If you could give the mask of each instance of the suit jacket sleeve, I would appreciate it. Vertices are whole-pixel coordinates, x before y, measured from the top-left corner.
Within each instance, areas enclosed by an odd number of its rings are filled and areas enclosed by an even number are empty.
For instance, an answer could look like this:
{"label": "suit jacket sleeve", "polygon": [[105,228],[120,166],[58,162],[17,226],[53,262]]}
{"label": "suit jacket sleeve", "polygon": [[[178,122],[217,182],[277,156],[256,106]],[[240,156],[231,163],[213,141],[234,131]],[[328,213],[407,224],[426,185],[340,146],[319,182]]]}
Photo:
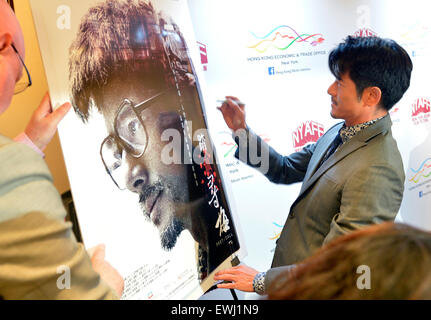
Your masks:
{"label": "suit jacket sleeve", "polygon": [[315,149],[315,144],[308,145],[301,151],[294,153],[289,156],[282,156],[252,131],[248,127],[247,130],[238,130],[233,136],[238,146],[235,157],[250,166],[255,168],[267,177],[271,182],[279,184],[289,184],[303,181],[305,175],[311,158]]}
{"label": "suit jacket sleeve", "polygon": [[325,239],[323,245],[335,238],[361,228],[386,221],[393,221],[399,209],[402,200],[404,185],[404,174],[387,164],[375,164],[370,167],[366,167],[353,173],[344,186],[342,192],[340,210],[333,218],[330,226],[330,230]]}
{"label": "suit jacket sleeve", "polygon": [[[71,224],[65,222],[66,213],[59,195],[52,183],[52,178],[46,165],[40,156],[28,147],[19,143],[15,143],[0,136],[0,157],[1,161],[0,172],[0,296],[5,299],[118,299],[116,294],[99,276],[92,268],[91,261],[82,244],[78,244],[71,229]],[[70,289],[67,288],[66,274],[66,267],[70,272]]]}
{"label": "suit jacket sleeve", "polygon": [[293,269],[297,266],[295,264],[284,266],[272,268],[267,271],[265,275],[265,289],[266,291],[277,282],[274,282],[281,276],[283,275],[287,277],[292,269]]}

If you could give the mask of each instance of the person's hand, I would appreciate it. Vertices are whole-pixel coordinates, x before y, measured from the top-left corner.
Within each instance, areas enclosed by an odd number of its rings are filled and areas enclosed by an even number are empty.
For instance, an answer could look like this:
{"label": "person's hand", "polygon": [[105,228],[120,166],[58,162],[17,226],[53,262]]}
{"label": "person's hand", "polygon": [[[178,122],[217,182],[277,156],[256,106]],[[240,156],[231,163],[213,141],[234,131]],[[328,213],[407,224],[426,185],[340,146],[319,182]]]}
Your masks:
{"label": "person's hand", "polygon": [[64,117],[70,109],[72,104],[66,103],[61,106],[54,111],[52,111],[52,108],[49,95],[47,92],[40,105],[35,111],[32,116],[32,117],[25,130],[25,133],[28,137],[39,149],[43,151],[52,139],[57,131],[57,127],[59,123]]}
{"label": "person's hand", "polygon": [[245,265],[241,265],[239,266],[223,270],[215,274],[214,279],[216,281],[222,280],[225,281],[229,281],[232,283],[222,283],[217,285],[218,288],[231,289],[236,289],[241,291],[250,292],[254,292],[253,283],[254,278],[259,272],[254,269],[249,267]]}
{"label": "person's hand", "polygon": [[124,279],[120,274],[110,263],[105,260],[105,245],[99,245],[87,251],[91,257],[92,267],[109,286],[116,291],[118,297],[121,297],[124,289]]}
{"label": "person's hand", "polygon": [[245,105],[240,103],[240,101],[238,98],[231,96],[227,96],[224,104],[220,107],[216,108],[221,111],[225,121],[228,127],[235,132],[240,129],[246,129],[246,122]]}

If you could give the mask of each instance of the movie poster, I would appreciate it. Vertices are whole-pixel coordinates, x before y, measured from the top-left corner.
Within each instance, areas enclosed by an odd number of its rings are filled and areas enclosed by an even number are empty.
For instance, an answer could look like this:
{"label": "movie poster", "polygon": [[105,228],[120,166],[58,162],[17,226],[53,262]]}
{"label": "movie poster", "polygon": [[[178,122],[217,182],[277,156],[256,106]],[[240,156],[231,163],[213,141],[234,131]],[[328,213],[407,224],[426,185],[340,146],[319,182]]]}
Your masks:
{"label": "movie poster", "polygon": [[[327,66],[329,52],[350,32],[356,32],[356,26],[351,26],[352,16],[345,14],[353,10],[338,10],[341,6],[356,9],[350,1],[327,0],[321,1],[308,0],[296,1],[271,0],[265,2],[254,0],[203,0],[188,0],[196,38],[201,44],[201,51],[204,55],[204,74],[207,86],[213,95],[219,97],[230,95],[238,97],[246,106],[247,123],[254,132],[281,154],[288,155],[316,142],[329,128],[339,121],[330,117],[330,97],[327,93],[327,89],[334,79]],[[220,113],[214,108],[208,108],[208,119],[211,126],[217,128],[214,132],[213,141],[221,159],[221,167],[232,186],[247,248],[252,248],[243,262],[260,271],[265,271],[270,268],[276,245],[288,215],[290,207],[300,192],[301,183],[289,185],[274,184],[259,172],[243,163],[234,157],[237,146]],[[223,24],[218,18],[223,16]]]}
{"label": "movie poster", "polygon": [[229,267],[233,256],[241,250],[234,215],[234,202],[220,172],[205,118],[205,88],[193,63],[199,56],[186,1],[172,0],[102,0],[80,1],[64,0],[40,1],[32,0],[31,5],[53,104],[57,106],[66,101],[71,101],[74,108],[62,122],[59,131],[82,235],[87,249],[101,243],[106,244],[107,260],[126,278],[123,299],[196,299],[213,285],[213,275],[218,268]]}

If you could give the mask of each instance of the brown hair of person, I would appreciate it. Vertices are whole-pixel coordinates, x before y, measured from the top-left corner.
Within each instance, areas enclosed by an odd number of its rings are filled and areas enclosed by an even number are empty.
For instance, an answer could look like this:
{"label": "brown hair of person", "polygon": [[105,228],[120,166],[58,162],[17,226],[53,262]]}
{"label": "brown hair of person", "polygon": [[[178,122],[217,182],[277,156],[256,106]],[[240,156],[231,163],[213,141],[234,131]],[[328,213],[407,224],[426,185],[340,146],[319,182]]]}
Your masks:
{"label": "brown hair of person", "polygon": [[[427,283],[431,284],[431,234],[404,224],[384,223],[350,233],[337,239],[323,247],[310,257],[305,260],[290,272],[281,275],[268,287],[268,299],[274,299],[431,299],[431,291],[429,287],[423,285],[424,280],[428,279]],[[357,271],[359,266],[368,266],[370,273],[370,288],[361,288],[358,284],[358,279],[362,273]]]}

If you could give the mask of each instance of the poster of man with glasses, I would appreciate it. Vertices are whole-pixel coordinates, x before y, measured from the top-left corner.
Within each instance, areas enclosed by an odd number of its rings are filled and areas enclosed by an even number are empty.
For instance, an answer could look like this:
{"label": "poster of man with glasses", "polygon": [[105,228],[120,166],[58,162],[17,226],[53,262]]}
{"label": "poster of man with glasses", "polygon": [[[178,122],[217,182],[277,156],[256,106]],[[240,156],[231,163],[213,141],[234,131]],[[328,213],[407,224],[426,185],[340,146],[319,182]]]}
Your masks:
{"label": "poster of man with glasses", "polygon": [[213,284],[212,274],[223,264],[230,263],[233,255],[239,251],[240,245],[232,208],[233,204],[220,173],[205,119],[203,88],[192,62],[195,43],[186,1],[170,0],[113,0],[80,2],[69,0],[48,2],[31,1],[32,9],[53,103],[71,99],[75,112],[69,114],[60,128],[60,136],[83,238],[87,247],[102,242],[107,247],[107,259],[125,276],[125,299],[178,299],[198,297]]}

